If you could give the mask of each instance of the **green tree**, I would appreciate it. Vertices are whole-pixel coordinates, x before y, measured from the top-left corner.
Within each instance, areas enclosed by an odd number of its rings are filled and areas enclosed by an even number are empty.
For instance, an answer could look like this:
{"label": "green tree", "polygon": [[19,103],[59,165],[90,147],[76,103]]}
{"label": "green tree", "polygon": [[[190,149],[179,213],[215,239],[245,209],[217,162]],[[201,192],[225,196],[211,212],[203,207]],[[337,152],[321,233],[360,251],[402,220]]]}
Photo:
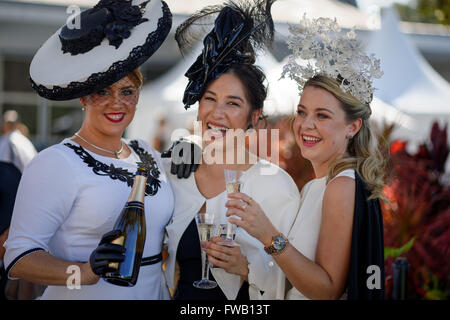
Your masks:
{"label": "green tree", "polygon": [[403,21],[419,22],[428,23],[435,23],[439,24],[450,25],[450,0],[417,0],[412,2],[408,5],[396,4],[397,9],[399,13],[400,17]]}

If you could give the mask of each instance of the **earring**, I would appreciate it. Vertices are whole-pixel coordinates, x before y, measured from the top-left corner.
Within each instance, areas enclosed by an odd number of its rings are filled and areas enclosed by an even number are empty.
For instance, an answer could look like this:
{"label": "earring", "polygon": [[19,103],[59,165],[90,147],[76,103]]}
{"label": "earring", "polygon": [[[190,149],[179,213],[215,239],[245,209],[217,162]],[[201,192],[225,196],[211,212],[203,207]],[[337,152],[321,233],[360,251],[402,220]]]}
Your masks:
{"label": "earring", "polygon": [[85,107],[82,107],[81,110],[84,111],[85,111]]}
{"label": "earring", "polygon": [[348,139],[350,140],[354,137],[351,135],[352,134],[348,135]]}

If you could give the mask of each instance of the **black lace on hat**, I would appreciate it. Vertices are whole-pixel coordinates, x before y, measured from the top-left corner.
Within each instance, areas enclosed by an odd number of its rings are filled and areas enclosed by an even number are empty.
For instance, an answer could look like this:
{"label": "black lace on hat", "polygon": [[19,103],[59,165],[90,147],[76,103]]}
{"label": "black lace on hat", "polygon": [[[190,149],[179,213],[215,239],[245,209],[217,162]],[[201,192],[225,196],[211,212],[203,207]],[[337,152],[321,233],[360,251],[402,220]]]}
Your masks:
{"label": "black lace on hat", "polygon": [[[70,71],[65,83],[50,83],[40,80],[42,73],[60,72],[48,55],[36,53],[30,68],[30,79],[32,87],[40,96],[52,100],[68,100],[82,97],[91,94],[109,86],[124,77],[145,62],[161,45],[169,33],[172,23],[172,16],[166,2],[157,0],[143,1],[138,5],[132,5],[132,0],[101,0],[96,6],[81,13],[79,17],[81,29],[71,29],[66,25],[61,28],[59,33],[52,36],[43,46],[47,45],[46,49],[56,55],[59,60],[59,68],[63,63],[65,68],[80,68],[78,59],[85,54],[91,54],[96,50],[100,50],[105,46],[111,46],[116,50],[122,50],[122,59],[107,55],[99,55],[94,59],[111,60],[109,67],[105,70],[97,70],[99,63],[91,62],[90,75],[82,79],[70,78]],[[33,63],[37,65],[43,63],[47,64],[49,68],[42,68],[37,72],[32,73]],[[135,31],[136,27],[146,22],[150,26],[141,29],[138,37]],[[132,49],[122,48],[124,41],[128,41],[127,47]],[[152,17],[158,17],[158,21],[151,21]]]}

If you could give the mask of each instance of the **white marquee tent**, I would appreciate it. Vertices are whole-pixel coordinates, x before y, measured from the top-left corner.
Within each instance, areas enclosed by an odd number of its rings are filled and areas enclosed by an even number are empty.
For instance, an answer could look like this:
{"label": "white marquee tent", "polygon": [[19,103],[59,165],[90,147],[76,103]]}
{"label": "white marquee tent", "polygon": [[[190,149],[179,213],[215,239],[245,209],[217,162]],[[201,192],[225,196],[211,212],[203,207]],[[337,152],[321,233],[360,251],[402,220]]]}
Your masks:
{"label": "white marquee tent", "polygon": [[394,132],[394,137],[410,140],[410,151],[414,150],[418,144],[425,142],[429,135],[433,121],[437,120],[441,123],[450,122],[450,84],[444,79],[431,67],[414,46],[398,28],[398,18],[396,10],[392,7],[385,10],[382,15],[382,26],[380,30],[372,32],[368,41],[367,52],[374,53],[377,58],[381,59],[381,66],[384,73],[383,78],[375,80],[374,85],[377,89],[375,93],[377,97],[408,115],[412,118],[411,130],[405,131],[400,129]]}

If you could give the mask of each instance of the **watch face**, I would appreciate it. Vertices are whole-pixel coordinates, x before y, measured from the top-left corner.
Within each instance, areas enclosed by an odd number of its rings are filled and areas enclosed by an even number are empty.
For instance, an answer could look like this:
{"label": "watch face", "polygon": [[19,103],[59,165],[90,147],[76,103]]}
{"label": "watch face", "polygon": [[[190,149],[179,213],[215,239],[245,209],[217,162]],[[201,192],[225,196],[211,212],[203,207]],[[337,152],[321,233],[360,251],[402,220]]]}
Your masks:
{"label": "watch face", "polygon": [[280,250],[284,248],[286,244],[284,238],[280,236],[275,236],[273,240],[273,246],[276,250]]}

